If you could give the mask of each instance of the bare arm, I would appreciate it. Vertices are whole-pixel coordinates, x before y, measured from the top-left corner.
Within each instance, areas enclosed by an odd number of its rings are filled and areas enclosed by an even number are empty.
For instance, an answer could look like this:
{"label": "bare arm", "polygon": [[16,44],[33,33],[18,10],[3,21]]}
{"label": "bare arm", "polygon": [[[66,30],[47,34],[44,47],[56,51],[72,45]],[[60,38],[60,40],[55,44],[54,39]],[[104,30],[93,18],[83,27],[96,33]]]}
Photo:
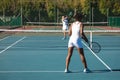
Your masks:
{"label": "bare arm", "polygon": [[68,35],[71,36],[72,32],[72,23],[69,29]]}
{"label": "bare arm", "polygon": [[84,30],[84,28],[83,24],[79,25],[81,26],[80,33],[82,37],[82,39],[85,39],[83,40],[89,44],[89,42],[83,30]]}

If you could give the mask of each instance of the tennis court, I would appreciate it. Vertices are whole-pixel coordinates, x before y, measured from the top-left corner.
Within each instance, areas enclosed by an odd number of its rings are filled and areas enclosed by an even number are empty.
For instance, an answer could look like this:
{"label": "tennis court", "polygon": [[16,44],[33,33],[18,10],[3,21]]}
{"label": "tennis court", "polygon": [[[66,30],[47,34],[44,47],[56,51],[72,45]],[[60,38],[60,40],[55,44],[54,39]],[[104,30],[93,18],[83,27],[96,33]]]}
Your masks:
{"label": "tennis court", "polygon": [[[0,80],[50,80],[48,79],[55,80],[119,80],[120,78],[120,66],[119,62],[120,58],[120,33],[119,31],[115,32],[103,31],[105,32],[99,32],[102,34],[98,34],[99,30],[96,34],[93,30],[92,35],[92,41],[96,41],[100,44],[102,49],[101,49],[100,53],[95,54],[95,53],[89,50],[87,45],[83,41],[84,50],[88,65],[89,69],[93,72],[89,73],[84,73],[83,70],[83,66],[79,57],[79,55],[75,49],[74,52],[70,65],[70,69],[73,73],[64,73],[66,56],[67,56],[67,45],[69,36],[66,40],[62,40],[63,34],[58,32],[59,33],[54,32],[46,33],[39,33],[39,30],[35,30],[35,32],[30,30],[29,31],[25,30],[24,32],[20,31],[14,32],[16,31],[11,32],[9,31],[6,33],[1,31],[1,35],[4,33],[5,36],[0,38]],[[87,35],[89,39],[89,35],[87,33]],[[34,32],[34,34],[32,33],[30,32]]]}

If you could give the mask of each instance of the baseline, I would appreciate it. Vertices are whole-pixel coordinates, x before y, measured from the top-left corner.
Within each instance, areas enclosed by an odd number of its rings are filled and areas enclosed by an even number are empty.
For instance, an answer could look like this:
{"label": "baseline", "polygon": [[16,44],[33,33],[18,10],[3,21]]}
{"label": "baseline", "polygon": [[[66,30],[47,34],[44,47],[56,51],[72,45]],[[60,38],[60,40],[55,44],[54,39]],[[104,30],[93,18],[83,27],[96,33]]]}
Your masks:
{"label": "baseline", "polygon": [[52,71],[47,70],[43,71],[0,71],[0,73],[63,73],[65,71]]}

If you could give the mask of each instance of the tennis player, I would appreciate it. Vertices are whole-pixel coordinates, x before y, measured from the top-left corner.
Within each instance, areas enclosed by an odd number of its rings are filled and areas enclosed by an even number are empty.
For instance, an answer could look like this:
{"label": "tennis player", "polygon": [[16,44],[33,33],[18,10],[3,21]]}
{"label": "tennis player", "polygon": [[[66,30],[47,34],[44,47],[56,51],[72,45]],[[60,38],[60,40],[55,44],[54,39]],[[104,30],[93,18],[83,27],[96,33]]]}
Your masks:
{"label": "tennis player", "polygon": [[74,17],[75,18],[75,22],[72,23],[69,29],[69,32],[68,33],[70,37],[68,44],[68,54],[66,58],[66,64],[65,73],[69,73],[70,72],[69,69],[69,65],[71,57],[72,56],[74,47],[76,47],[78,51],[78,52],[80,55],[80,57],[84,66],[84,68],[83,72],[87,72],[86,73],[90,71],[87,66],[86,60],[84,54],[83,46],[82,45],[81,38],[85,39],[85,41],[88,41],[87,37],[84,35],[83,29],[83,25],[81,21],[82,17],[82,15],[78,13],[76,13]]}
{"label": "tennis player", "polygon": [[62,20],[63,26],[62,28],[63,32],[63,36],[62,40],[66,39],[66,32],[68,29],[68,17],[66,16],[62,16]]}

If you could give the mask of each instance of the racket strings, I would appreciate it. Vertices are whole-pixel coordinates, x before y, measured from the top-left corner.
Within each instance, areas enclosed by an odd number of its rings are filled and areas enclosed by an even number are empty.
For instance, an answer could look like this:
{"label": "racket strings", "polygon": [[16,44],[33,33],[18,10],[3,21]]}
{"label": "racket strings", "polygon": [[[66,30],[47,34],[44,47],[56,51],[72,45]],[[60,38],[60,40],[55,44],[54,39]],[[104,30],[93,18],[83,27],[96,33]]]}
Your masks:
{"label": "racket strings", "polygon": [[101,49],[101,46],[96,42],[92,42],[90,45],[91,50],[96,53],[99,53]]}

